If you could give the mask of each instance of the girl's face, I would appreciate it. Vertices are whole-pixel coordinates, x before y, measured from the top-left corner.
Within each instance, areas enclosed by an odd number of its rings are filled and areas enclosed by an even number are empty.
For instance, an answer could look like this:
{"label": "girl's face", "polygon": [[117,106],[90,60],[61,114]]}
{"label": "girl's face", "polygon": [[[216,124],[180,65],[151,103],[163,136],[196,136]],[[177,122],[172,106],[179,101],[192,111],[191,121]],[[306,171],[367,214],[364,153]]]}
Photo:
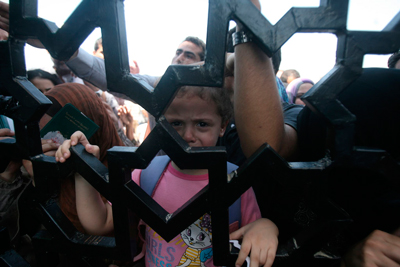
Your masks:
{"label": "girl's face", "polygon": [[216,104],[210,100],[208,101],[204,100],[198,96],[187,92],[184,96],[175,98],[167,110],[164,114],[167,120],[185,141],[192,147],[196,147],[215,146],[219,137],[223,137],[227,123],[222,124],[222,118],[218,113]]}

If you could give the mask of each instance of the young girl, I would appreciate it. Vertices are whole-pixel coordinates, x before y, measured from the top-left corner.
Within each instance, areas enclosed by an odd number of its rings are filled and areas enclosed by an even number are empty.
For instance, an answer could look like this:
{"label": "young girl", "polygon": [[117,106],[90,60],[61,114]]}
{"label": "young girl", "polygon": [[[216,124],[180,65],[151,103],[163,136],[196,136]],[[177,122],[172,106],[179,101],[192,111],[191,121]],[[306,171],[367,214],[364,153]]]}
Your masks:
{"label": "young girl", "polygon": [[[168,121],[191,147],[216,146],[218,137],[222,137],[232,112],[231,102],[225,90],[219,88],[197,87],[182,87],[164,115]],[[211,245],[212,235],[211,219],[209,214],[205,214],[168,243],[148,226],[146,228],[146,266],[163,266],[167,267],[178,266],[213,266]],[[261,215],[252,189],[248,189],[241,197],[241,224],[245,226],[232,233],[230,239],[243,239],[242,246],[236,265],[240,267],[251,250],[251,266],[272,265],[277,247],[278,228],[268,219],[260,219]],[[208,169],[180,169],[172,160],[165,169],[153,194],[153,198],[166,210],[171,214],[208,184]],[[76,177],[76,194],[78,215],[85,229],[89,233],[99,235],[110,232],[113,228],[111,204],[102,202],[98,192],[81,177]],[[82,133],[78,132],[71,136],[71,140],[65,141],[56,154],[56,161],[63,162],[70,156],[69,147],[81,142],[88,152],[98,156],[99,152],[98,147],[90,145]],[[142,170],[138,169],[132,173],[132,179],[140,185],[140,177]]]}

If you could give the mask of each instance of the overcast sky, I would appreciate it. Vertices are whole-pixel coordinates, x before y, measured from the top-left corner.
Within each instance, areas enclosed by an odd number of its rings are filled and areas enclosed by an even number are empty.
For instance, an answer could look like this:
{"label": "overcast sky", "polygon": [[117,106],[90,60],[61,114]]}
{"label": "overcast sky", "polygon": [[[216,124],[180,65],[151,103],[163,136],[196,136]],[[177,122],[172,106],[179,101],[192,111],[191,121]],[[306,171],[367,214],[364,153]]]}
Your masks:
{"label": "overcast sky", "polygon": [[[125,0],[125,12],[128,44],[130,61],[134,59],[138,62],[142,74],[162,75],[170,63],[176,48],[185,37],[190,35],[197,36],[206,41],[206,36],[208,5],[208,0]],[[282,48],[282,58],[281,69],[293,68],[298,70],[302,77],[307,77],[317,81],[331,69],[335,63],[336,41],[336,36],[332,34],[307,34],[303,33],[294,35]],[[400,9],[400,0],[350,0],[348,30],[368,30],[381,31]],[[81,1],[75,0],[39,0],[39,16],[54,22],[60,27]],[[319,0],[261,0],[263,14],[274,24],[296,3],[297,6],[319,6]],[[26,57],[27,69],[40,68],[52,71],[52,64],[46,51],[39,51],[26,45]],[[373,66],[386,67],[388,55],[367,57],[364,62],[365,67]],[[83,44],[82,48],[92,53],[95,40],[101,36],[101,30],[96,28]]]}

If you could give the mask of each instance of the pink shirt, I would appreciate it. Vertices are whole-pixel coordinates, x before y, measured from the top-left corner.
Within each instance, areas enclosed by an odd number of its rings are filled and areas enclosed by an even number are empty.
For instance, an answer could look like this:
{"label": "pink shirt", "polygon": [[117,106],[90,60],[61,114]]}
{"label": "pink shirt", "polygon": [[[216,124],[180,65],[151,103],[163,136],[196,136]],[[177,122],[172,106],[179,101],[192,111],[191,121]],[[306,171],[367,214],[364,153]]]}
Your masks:
{"label": "pink shirt", "polygon": [[[200,266],[202,262],[207,266],[214,266],[212,263],[212,252],[210,253],[212,233],[207,227],[203,227],[208,215],[199,219],[168,243],[164,240],[155,232],[150,227],[146,226],[146,267],[175,267],[183,264],[189,266]],[[172,167],[171,163],[169,163],[154,193],[153,199],[157,201],[167,212],[172,213],[182,206],[186,202],[208,184],[208,174],[200,175],[189,175],[181,173]],[[241,224],[243,226],[261,218],[261,215],[253,190],[249,188],[241,197]],[[136,183],[140,185],[140,175],[142,170],[138,169],[132,173],[132,178]]]}

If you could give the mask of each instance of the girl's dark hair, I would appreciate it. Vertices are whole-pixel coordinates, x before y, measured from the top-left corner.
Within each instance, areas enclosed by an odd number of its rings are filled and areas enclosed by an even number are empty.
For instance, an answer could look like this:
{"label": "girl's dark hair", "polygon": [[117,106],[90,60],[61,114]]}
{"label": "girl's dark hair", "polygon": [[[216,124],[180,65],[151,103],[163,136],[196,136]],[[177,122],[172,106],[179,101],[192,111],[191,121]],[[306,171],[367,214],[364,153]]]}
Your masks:
{"label": "girl's dark hair", "polygon": [[228,93],[226,89],[222,88],[211,87],[189,86],[182,86],[175,97],[179,97],[178,98],[182,97],[188,93],[199,96],[202,100],[209,100],[213,101],[216,105],[218,114],[221,116],[223,124],[232,118],[233,114],[233,106]]}
{"label": "girl's dark hair", "polygon": [[38,77],[43,79],[47,79],[51,81],[54,85],[58,85],[64,83],[56,76],[58,75],[52,74],[50,73],[40,69],[33,69],[35,70],[31,70],[27,71],[28,80],[33,80],[33,79]]}

